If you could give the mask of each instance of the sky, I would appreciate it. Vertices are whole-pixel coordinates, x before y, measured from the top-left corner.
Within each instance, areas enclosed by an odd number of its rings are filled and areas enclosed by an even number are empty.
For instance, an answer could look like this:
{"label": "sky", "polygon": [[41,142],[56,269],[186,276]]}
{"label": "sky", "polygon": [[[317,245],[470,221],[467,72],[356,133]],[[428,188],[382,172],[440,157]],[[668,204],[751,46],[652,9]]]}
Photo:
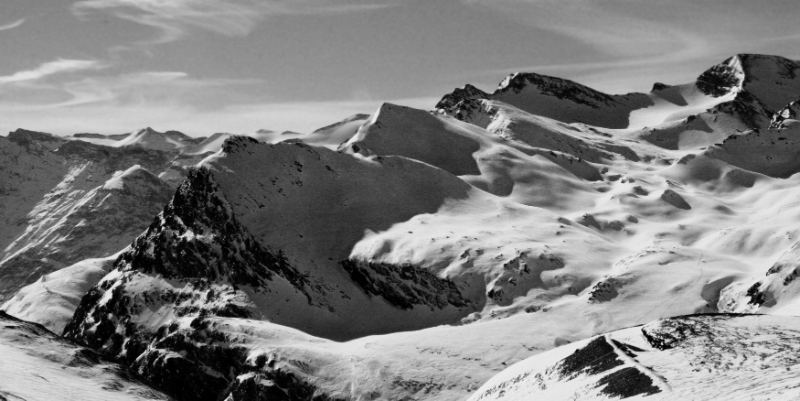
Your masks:
{"label": "sky", "polygon": [[800,60],[800,7],[792,0],[243,0],[0,0],[0,133],[22,128],[64,135],[82,132],[118,134],[149,126],[159,130],[178,130],[194,136],[206,136],[216,132],[247,133],[262,129],[309,132],[357,113],[371,113],[385,101],[430,110],[445,93],[469,83],[491,92],[508,73],[526,71],[567,78],[609,93],[647,92],[655,81],[671,84],[691,82],[706,69],[737,53],[774,54]]}

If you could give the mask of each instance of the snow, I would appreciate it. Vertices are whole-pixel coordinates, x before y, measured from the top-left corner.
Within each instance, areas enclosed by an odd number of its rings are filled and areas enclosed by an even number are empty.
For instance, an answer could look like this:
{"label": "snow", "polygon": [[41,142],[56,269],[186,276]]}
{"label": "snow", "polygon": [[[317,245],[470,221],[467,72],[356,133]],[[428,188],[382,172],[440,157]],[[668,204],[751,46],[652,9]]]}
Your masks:
{"label": "snow", "polygon": [[39,327],[4,316],[0,315],[4,327],[0,334],[0,354],[3,358],[0,362],[0,398],[11,400],[82,400],[113,401],[111,400],[169,400],[169,397],[130,378],[129,374],[121,366],[102,361],[93,352],[70,343]]}
{"label": "snow", "polygon": [[661,126],[665,123],[681,120],[693,115],[700,114],[719,104],[733,100],[737,94],[736,90],[720,97],[715,97],[702,93],[693,82],[692,84],[673,86],[650,94],[652,105],[630,111],[628,130],[635,130]]}
{"label": "snow", "polygon": [[[596,399],[607,399],[601,378],[630,367],[647,376],[658,390],[655,394],[639,394],[625,399],[670,400],[687,399],[765,400],[774,399],[795,399],[800,396],[800,388],[796,383],[797,371],[800,367],[800,359],[796,356],[799,318],[767,316],[699,316],[674,319],[680,323],[684,322],[696,330],[674,348],[662,349],[654,347],[642,333],[662,330],[661,326],[671,322],[654,322],[647,325],[613,332],[600,337],[612,345],[614,355],[623,363],[619,366],[597,374],[583,372],[572,378],[560,376],[554,372],[561,361],[589,344],[591,339],[581,341],[532,357],[505,370],[483,385],[469,400],[525,400],[538,397],[549,400]],[[632,355],[622,351],[617,343],[632,348]]]}
{"label": "snow", "polygon": [[104,276],[109,272],[117,254],[105,258],[87,259],[73,265],[43,276],[37,281],[21,289],[16,295],[5,302],[0,309],[11,315],[27,321],[35,322],[41,324],[49,330],[56,333],[61,333],[68,322],[72,317],[83,295]]}

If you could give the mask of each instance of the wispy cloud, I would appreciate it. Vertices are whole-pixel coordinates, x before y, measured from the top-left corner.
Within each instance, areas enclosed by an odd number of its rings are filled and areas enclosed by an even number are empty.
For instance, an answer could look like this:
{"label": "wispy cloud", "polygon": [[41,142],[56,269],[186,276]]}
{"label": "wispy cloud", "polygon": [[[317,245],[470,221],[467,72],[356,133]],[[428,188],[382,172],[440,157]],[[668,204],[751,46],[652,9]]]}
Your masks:
{"label": "wispy cloud", "polygon": [[82,60],[60,59],[53,61],[44,63],[36,68],[17,72],[11,75],[4,76],[0,76],[0,84],[5,84],[39,80],[45,77],[57,74],[77,71],[103,68],[104,64],[95,60]]}
{"label": "wispy cloud", "polygon": [[23,18],[18,20],[4,25],[0,25],[0,31],[10,30],[11,29],[16,28],[24,24],[26,20]]}
{"label": "wispy cloud", "polygon": [[117,17],[159,29],[161,34],[152,43],[162,43],[174,41],[184,36],[190,28],[207,30],[229,36],[244,36],[250,33],[260,21],[271,15],[330,13],[378,9],[388,6],[377,4],[337,4],[312,0],[289,0],[285,1],[267,0],[89,0],[82,0],[73,4],[72,11],[77,17],[88,17],[91,13],[101,11],[109,12]]}
{"label": "wispy cloud", "polygon": [[[289,102],[265,98],[243,98],[244,89],[256,88],[255,93],[266,93],[263,87],[267,82],[249,79],[199,79],[179,71],[147,71],[133,73],[84,76],[72,76],[64,79],[35,82],[20,81],[10,84],[0,95],[0,131],[10,131],[20,127],[65,135],[80,132],[118,133],[147,126],[162,130],[175,129],[197,136],[211,134],[215,132],[250,133],[262,128],[278,131],[309,132],[357,113],[372,113],[382,102],[377,100],[319,101],[315,102]],[[436,102],[434,98],[393,99],[392,102],[428,109]]]}

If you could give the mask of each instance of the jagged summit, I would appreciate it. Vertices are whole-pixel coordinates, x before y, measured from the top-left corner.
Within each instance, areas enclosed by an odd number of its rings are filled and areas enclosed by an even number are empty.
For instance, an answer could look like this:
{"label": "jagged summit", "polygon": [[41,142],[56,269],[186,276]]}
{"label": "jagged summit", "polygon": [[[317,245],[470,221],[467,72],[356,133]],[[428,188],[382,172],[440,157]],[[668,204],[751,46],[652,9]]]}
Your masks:
{"label": "jagged summit", "polygon": [[780,56],[753,54],[739,54],[726,59],[721,63],[711,67],[698,77],[696,84],[699,89],[709,95],[718,97],[731,92],[747,91],[770,109],[777,110],[789,101],[785,96],[796,93],[800,86],[800,63]]}
{"label": "jagged summit", "polygon": [[715,97],[720,97],[731,92],[741,90],[745,79],[745,72],[742,65],[740,56],[734,56],[727,59],[721,63],[711,67],[698,77],[696,81],[696,86],[705,94]]}
{"label": "jagged summit", "polygon": [[457,88],[452,92],[444,96],[435,106],[436,109],[447,109],[452,108],[461,102],[472,99],[487,99],[490,95],[470,84],[466,84],[463,88]]}
{"label": "jagged summit", "polygon": [[240,135],[231,135],[224,140],[222,147],[222,151],[227,154],[231,154],[243,151],[252,145],[260,143],[257,139],[248,136]]}
{"label": "jagged summit", "polygon": [[788,103],[784,108],[783,108],[775,113],[770,124],[769,128],[776,129],[781,129],[786,127],[790,121],[798,121],[798,115],[800,115],[800,99]]}

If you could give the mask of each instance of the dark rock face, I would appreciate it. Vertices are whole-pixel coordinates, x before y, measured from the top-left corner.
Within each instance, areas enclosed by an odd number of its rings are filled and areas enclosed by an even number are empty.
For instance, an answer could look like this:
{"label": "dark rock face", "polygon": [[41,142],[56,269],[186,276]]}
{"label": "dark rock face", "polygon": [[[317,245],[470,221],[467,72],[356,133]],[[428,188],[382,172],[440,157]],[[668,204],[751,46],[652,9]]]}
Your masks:
{"label": "dark rock face", "polygon": [[653,86],[651,92],[653,92],[663,90],[672,87],[671,85],[663,84],[665,83],[656,82]]}
{"label": "dark rock face", "polygon": [[489,98],[489,94],[467,83],[464,88],[457,88],[452,92],[446,95],[439,101],[435,107],[437,109],[451,109],[455,107],[460,103],[474,99],[485,99]]}
{"label": "dark rock face", "polygon": [[760,289],[761,284],[760,282],[756,282],[748,289],[745,295],[750,298],[748,304],[760,306],[764,304],[766,300],[766,293]]}
{"label": "dark rock face", "polygon": [[450,305],[458,307],[468,306],[472,303],[463,296],[454,282],[437,276],[429,271],[409,264],[397,265],[349,259],[345,259],[339,263],[350,275],[351,279],[363,289],[369,296],[381,296],[394,306],[404,309],[410,309],[417,305],[422,305],[442,309]]}
{"label": "dark rock face", "polygon": [[721,97],[728,93],[735,87],[741,84],[739,77],[737,77],[735,69],[729,65],[733,58],[729,58],[722,63],[707,70],[697,78],[696,85],[704,94],[716,97]]}
{"label": "dark rock face", "polygon": [[661,392],[661,389],[653,385],[652,379],[635,368],[631,367],[627,367],[601,378],[598,382],[598,387],[605,386],[600,392],[611,397],[627,398],[642,394],[649,395],[655,394]]}
{"label": "dark rock face", "polygon": [[557,368],[562,378],[572,379],[581,374],[595,375],[612,369],[623,364],[618,358],[613,347],[608,342],[604,336],[600,336],[581,349],[576,350],[573,354],[563,359]]}
{"label": "dark rock face", "polygon": [[[595,375],[623,365],[622,361],[617,357],[617,353],[605,337],[599,337],[563,360],[557,368],[563,377],[574,378],[579,374]],[[652,379],[635,367],[625,367],[599,379],[595,388],[603,387],[600,392],[611,397],[627,398],[642,394],[650,395],[661,392],[661,389],[654,385]],[[642,351],[635,347],[612,340],[619,349],[630,357],[635,359],[634,351]]]}
{"label": "dark rock face", "polygon": [[790,103],[782,109],[776,112],[773,116],[769,126],[770,129],[780,129],[784,128],[784,121],[788,119],[792,119],[796,120],[798,117],[798,113],[800,113],[800,100],[797,100]]}
{"label": "dark rock face", "polygon": [[207,169],[194,169],[176,192],[173,199],[145,233],[136,239],[131,250],[121,255],[119,263],[126,263],[141,272],[159,274],[165,277],[182,279],[201,278],[213,281],[225,279],[236,285],[249,285],[257,287],[265,284],[276,273],[289,280],[296,287],[303,288],[307,283],[304,277],[290,267],[280,252],[275,252],[261,246],[236,219]]}

